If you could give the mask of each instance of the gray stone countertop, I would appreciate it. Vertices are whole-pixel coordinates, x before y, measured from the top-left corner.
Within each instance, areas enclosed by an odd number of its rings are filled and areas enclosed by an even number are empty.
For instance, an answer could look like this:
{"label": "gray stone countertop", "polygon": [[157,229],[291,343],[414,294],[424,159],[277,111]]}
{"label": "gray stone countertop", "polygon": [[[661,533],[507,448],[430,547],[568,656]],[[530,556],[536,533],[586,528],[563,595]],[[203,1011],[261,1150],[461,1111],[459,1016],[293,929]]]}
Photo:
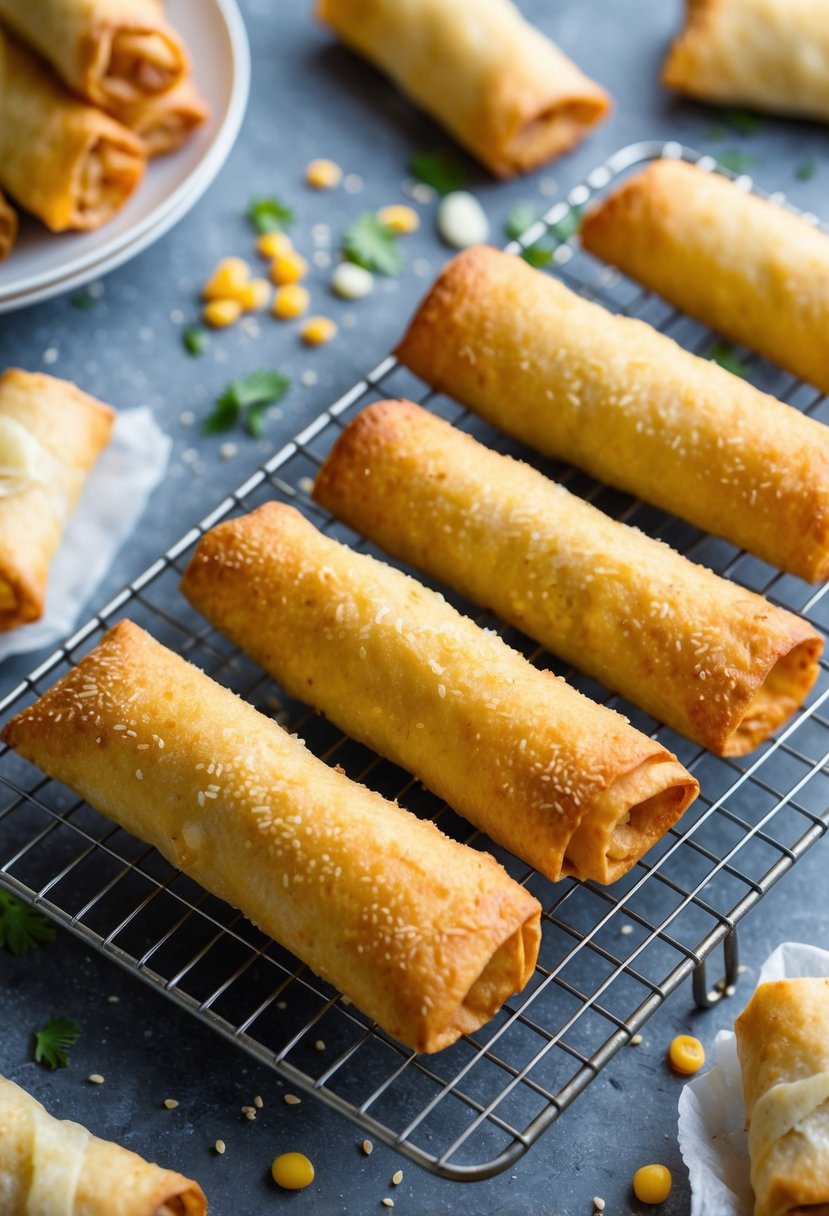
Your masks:
{"label": "gray stone countertop", "polygon": [[[306,0],[241,0],[253,51],[253,85],[248,115],[230,160],[201,203],[160,242],[105,279],[96,307],[80,312],[67,297],[0,318],[0,367],[18,365],[67,377],[123,410],[148,404],[175,444],[169,475],[88,608],[102,603],[200,518],[264,458],[386,355],[428,282],[448,255],[436,237],[433,206],[421,206],[422,230],[406,240],[407,270],[399,280],[380,281],[373,297],[353,305],[333,300],[326,291],[330,270],[314,264],[310,278],[315,308],[340,322],[337,339],[316,352],[301,347],[295,327],[262,317],[253,331],[238,328],[213,336],[207,355],[193,360],[182,350],[181,325],[198,318],[198,289],[220,256],[252,254],[251,232],[244,215],[250,196],[277,194],[296,209],[295,242],[305,253],[316,249],[313,227],[328,224],[334,237],[359,212],[403,199],[401,188],[412,152],[447,147],[447,139],[373,71],[342,49],[312,20]],[[436,1179],[379,1145],[369,1159],[360,1154],[361,1131],[308,1097],[297,1107],[285,1107],[271,1073],[63,931],[49,948],[23,960],[0,952],[0,1071],[26,1086],[55,1111],[200,1179],[216,1216],[275,1212],[360,1214],[378,1211],[392,1173],[402,1165],[405,1181],[394,1190],[396,1210],[423,1216],[459,1212],[477,1216],[590,1216],[593,1196],[604,1196],[608,1215],[644,1211],[631,1196],[630,1179],[638,1165],[658,1159],[672,1168],[675,1183],[665,1216],[687,1213],[690,1193],[676,1143],[676,1105],[681,1083],[663,1065],[666,1045],[681,1030],[698,1034],[709,1047],[718,1029],[732,1021],[764,956],[781,940],[827,941],[825,858],[819,845],[746,921],[741,931],[742,959],[749,969],[736,996],[706,1013],[692,1012],[690,989],[683,988],[647,1023],[641,1045],[623,1050],[566,1114],[510,1172],[469,1186]],[[522,0],[523,11],[612,92],[616,112],[577,152],[524,180],[497,184],[463,157],[469,185],[485,203],[496,242],[512,204],[560,197],[617,148],[645,138],[675,138],[713,153],[736,150],[751,157],[751,173],[766,190],[782,189],[798,204],[828,219],[829,134],[818,126],[766,119],[748,135],[728,129],[714,110],[672,98],[657,84],[660,59],[680,17],[680,0]],[[221,440],[201,438],[199,424],[229,379],[260,367],[278,367],[295,382],[260,442],[234,432],[232,456],[219,457]],[[52,1074],[31,1063],[31,1030],[57,1011],[73,1018],[84,1028],[67,1070]],[[287,1196],[268,1181],[272,1156],[291,1147],[305,1151],[316,1164],[317,1180],[308,1191]],[[302,184],[307,161],[328,155],[361,180],[358,192],[314,193]],[[36,660],[33,655],[0,669],[0,687],[7,690]],[[239,1110],[258,1092],[266,1102],[255,1124],[239,1118]],[[819,167],[811,180],[799,180],[796,169],[813,158]],[[223,1158],[210,1151],[217,1136],[229,1146]],[[92,1071],[106,1075],[105,1086],[85,1083]],[[161,1107],[168,1096],[181,1103],[173,1112]]]}

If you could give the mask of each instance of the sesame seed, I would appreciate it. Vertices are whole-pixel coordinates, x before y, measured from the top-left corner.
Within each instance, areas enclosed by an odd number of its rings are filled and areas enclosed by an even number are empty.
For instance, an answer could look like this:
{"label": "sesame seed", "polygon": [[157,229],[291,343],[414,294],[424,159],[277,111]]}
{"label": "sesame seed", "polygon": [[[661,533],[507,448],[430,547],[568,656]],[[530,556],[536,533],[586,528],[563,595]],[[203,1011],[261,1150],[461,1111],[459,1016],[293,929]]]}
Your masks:
{"label": "sesame seed", "polygon": [[381,1202],[385,1207],[390,1208],[394,1208],[394,1200],[389,1197],[384,1197]]}
{"label": "sesame seed", "polygon": [[596,1211],[600,1213],[605,1210],[605,1200],[600,1197],[593,1197],[593,1204]]}
{"label": "sesame seed", "polygon": [[242,1112],[249,1121],[255,1120],[256,1116],[256,1112],[255,1107],[249,1106],[242,1107]]}
{"label": "sesame seed", "polygon": [[115,995],[109,995],[106,1001],[110,1004],[117,1004],[120,998]]}
{"label": "sesame seed", "polygon": [[93,1073],[87,1078],[88,1082],[94,1085],[99,1085],[104,1084],[105,1080],[104,1076],[98,1073]]}
{"label": "sesame seed", "polygon": [[393,1175],[391,1179],[391,1185],[397,1186],[401,1184],[403,1180],[403,1170],[397,1170]]}
{"label": "sesame seed", "polygon": [[314,1050],[321,1052],[325,1050],[325,1044],[323,1040],[320,1039],[314,1042]]}
{"label": "sesame seed", "polygon": [[143,780],[143,772],[139,769],[137,769],[135,773],[136,778],[140,781]]}
{"label": "sesame seed", "polygon": [[619,930],[620,934],[624,936],[627,936],[632,934],[634,930],[632,925],[626,923],[621,926]]}
{"label": "sesame seed", "polygon": [[171,1110],[178,1108],[179,1103],[176,1099],[168,1098],[164,1100],[163,1104],[166,1109]]}
{"label": "sesame seed", "polygon": [[371,1155],[373,1151],[373,1144],[369,1139],[364,1139],[361,1145],[362,1152],[367,1156]]}
{"label": "sesame seed", "polygon": [[264,1104],[262,1097],[258,1095],[254,1097],[253,1102],[254,1107],[258,1110],[262,1109]]}
{"label": "sesame seed", "polygon": [[643,1037],[641,1033],[637,1033],[632,1036],[630,1040],[630,1046],[636,1046],[640,1045],[643,1041]]}
{"label": "sesame seed", "polygon": [[301,1103],[301,1098],[291,1093],[286,1093],[283,1097],[285,1104],[290,1105],[297,1105]]}
{"label": "sesame seed", "polygon": [[214,1143],[214,1148],[215,1152],[219,1155],[223,1155],[226,1151],[226,1147],[225,1142],[221,1139],[217,1139]]}

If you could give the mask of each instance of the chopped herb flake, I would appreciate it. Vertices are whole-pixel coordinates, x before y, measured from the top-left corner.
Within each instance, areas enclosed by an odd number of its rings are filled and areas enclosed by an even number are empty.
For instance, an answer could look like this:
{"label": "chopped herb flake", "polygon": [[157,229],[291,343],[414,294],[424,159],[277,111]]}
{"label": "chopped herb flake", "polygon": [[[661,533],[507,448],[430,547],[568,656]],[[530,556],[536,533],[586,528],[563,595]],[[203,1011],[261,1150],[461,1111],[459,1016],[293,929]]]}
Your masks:
{"label": "chopped herb flake", "polygon": [[505,220],[504,229],[506,235],[511,239],[516,240],[534,224],[538,217],[538,208],[531,202],[519,202],[511,208]]}
{"label": "chopped herb flake", "polygon": [[551,231],[560,243],[564,243],[580,231],[583,220],[583,210],[578,207],[572,207],[568,213],[559,221],[551,226]]}
{"label": "chopped herb flake", "polygon": [[717,158],[721,166],[737,174],[744,172],[753,165],[754,159],[750,154],[734,149],[721,151]]}
{"label": "chopped herb flake", "polygon": [[404,261],[397,235],[391,228],[381,222],[373,212],[366,212],[361,215],[344,231],[342,239],[342,252],[348,260],[372,272],[393,277],[397,276],[403,271]]}
{"label": "chopped herb flake", "polygon": [[39,945],[49,943],[54,939],[55,929],[51,922],[42,914],[9,893],[0,890],[0,945],[16,956],[24,956],[36,949]]}
{"label": "chopped herb flake", "polygon": [[747,376],[747,368],[744,362],[736,353],[733,346],[729,342],[720,341],[713,347],[709,357],[720,366],[743,379]]}
{"label": "chopped herb flake", "polygon": [[817,160],[813,157],[802,162],[795,168],[794,175],[797,180],[806,181],[814,177],[818,168]]}
{"label": "chopped herb flake", "polygon": [[83,289],[75,293],[71,298],[71,305],[75,308],[81,311],[88,311],[94,309],[97,304],[97,299],[90,293],[88,289]]}
{"label": "chopped herb flake", "polygon": [[49,1018],[42,1028],[35,1032],[35,1049],[34,1056],[35,1062],[44,1064],[53,1069],[66,1067],[69,1061],[68,1050],[80,1036],[81,1030],[74,1021],[62,1018]]}
{"label": "chopped herb flake", "polygon": [[726,124],[733,130],[742,135],[749,135],[759,130],[762,126],[762,120],[756,113],[739,108],[729,108],[723,111],[723,118]]}
{"label": "chopped herb flake", "polygon": [[465,183],[465,173],[459,162],[448,152],[438,152],[436,153],[419,153],[414,155],[410,163],[410,171],[413,177],[430,187],[443,196],[462,189]]}
{"label": "chopped herb flake", "polygon": [[244,378],[233,380],[217,400],[213,413],[203,423],[202,430],[205,435],[219,434],[231,430],[245,413],[246,430],[256,438],[263,433],[267,408],[283,398],[291,386],[290,378],[276,371],[258,370]]}
{"label": "chopped herb flake", "polygon": [[276,198],[253,199],[249,205],[248,216],[257,232],[261,234],[279,231],[285,231],[291,226],[295,217],[293,211]]}
{"label": "chopped herb flake", "polygon": [[204,353],[207,349],[209,345],[209,335],[205,329],[196,325],[190,325],[183,330],[182,339],[183,344],[188,353],[194,356],[198,356]]}
{"label": "chopped herb flake", "polygon": [[551,263],[553,256],[553,250],[542,239],[533,245],[522,250],[521,255],[524,261],[535,268],[540,269],[547,267]]}

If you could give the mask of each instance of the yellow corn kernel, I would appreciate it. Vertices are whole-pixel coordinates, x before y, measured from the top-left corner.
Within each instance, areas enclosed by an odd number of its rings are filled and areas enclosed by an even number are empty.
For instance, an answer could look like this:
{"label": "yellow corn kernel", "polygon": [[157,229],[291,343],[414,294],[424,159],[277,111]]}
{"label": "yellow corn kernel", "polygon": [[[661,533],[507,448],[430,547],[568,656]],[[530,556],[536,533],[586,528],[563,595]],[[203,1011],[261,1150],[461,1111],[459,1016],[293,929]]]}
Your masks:
{"label": "yellow corn kernel", "polygon": [[250,277],[250,267],[246,261],[237,257],[228,257],[219,262],[203,289],[202,295],[206,301],[233,298],[236,292],[240,286],[248,281]]}
{"label": "yellow corn kernel", "polygon": [[377,213],[377,217],[380,222],[397,234],[402,235],[410,234],[418,229],[420,225],[420,219],[418,213],[411,207],[401,204],[385,206]]}
{"label": "yellow corn kernel", "polygon": [[633,1179],[633,1188],[636,1198],[643,1203],[653,1205],[661,1204],[669,1197],[672,1186],[672,1179],[670,1171],[664,1165],[652,1164],[641,1167],[636,1172]]}
{"label": "yellow corn kernel", "polygon": [[316,316],[309,319],[303,326],[300,332],[302,340],[306,345],[317,346],[324,344],[331,340],[337,332],[337,324],[329,318],[321,316]]}
{"label": "yellow corn kernel", "polygon": [[283,232],[275,231],[265,233],[260,236],[256,243],[257,252],[262,256],[271,260],[278,256],[293,252],[293,244],[289,236]]}
{"label": "yellow corn kernel", "polygon": [[265,278],[254,279],[238,288],[233,298],[237,299],[244,312],[258,311],[266,307],[270,300],[271,292],[271,286]]}
{"label": "yellow corn kernel", "polygon": [[308,263],[302,256],[292,250],[287,253],[278,255],[273,259],[270,270],[270,276],[273,283],[279,286],[298,282],[304,278],[308,271]]}
{"label": "yellow corn kernel", "polygon": [[690,1075],[698,1071],[705,1064],[705,1052],[702,1043],[695,1037],[688,1035],[679,1035],[674,1038],[669,1046],[668,1057],[669,1064],[674,1071],[682,1075]]}
{"label": "yellow corn kernel", "polygon": [[316,159],[309,163],[306,169],[305,179],[307,184],[316,189],[321,190],[335,188],[340,184],[343,174],[339,165],[329,159]]}
{"label": "yellow corn kernel", "polygon": [[273,1179],[280,1187],[290,1190],[299,1190],[304,1189],[313,1183],[315,1176],[314,1166],[307,1156],[298,1152],[289,1152],[277,1156],[272,1163],[271,1171]]}
{"label": "yellow corn kernel", "polygon": [[237,299],[224,298],[209,301],[204,305],[202,316],[204,323],[212,328],[225,328],[238,321],[242,313],[242,307]]}
{"label": "yellow corn kernel", "polygon": [[276,291],[273,304],[272,313],[279,320],[290,320],[302,316],[308,309],[310,302],[310,294],[307,289],[299,284],[287,284]]}

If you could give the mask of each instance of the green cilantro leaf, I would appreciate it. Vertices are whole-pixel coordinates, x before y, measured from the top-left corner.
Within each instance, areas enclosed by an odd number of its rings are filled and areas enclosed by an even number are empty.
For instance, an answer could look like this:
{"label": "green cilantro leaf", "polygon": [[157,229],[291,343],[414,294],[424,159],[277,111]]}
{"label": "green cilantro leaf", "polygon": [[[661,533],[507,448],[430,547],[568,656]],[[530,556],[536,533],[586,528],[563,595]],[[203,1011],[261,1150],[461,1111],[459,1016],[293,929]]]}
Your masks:
{"label": "green cilantro leaf", "polygon": [[248,216],[256,231],[261,234],[277,231],[286,231],[294,221],[294,212],[276,198],[269,198],[253,199],[249,205]]}
{"label": "green cilantro leaf", "polygon": [[70,301],[72,306],[78,310],[83,311],[88,311],[94,309],[97,304],[97,299],[92,295],[88,289],[84,288],[73,295]]}
{"label": "green cilantro leaf", "polygon": [[213,413],[203,423],[202,430],[205,435],[219,434],[231,429],[246,412],[246,426],[249,433],[258,438],[263,432],[267,407],[281,400],[292,386],[290,378],[274,370],[257,370],[244,378],[232,380],[217,400]]}
{"label": "green cilantro leaf", "polygon": [[44,1064],[53,1070],[67,1066],[69,1060],[68,1050],[77,1040],[82,1032],[74,1021],[62,1018],[49,1018],[41,1029],[35,1032],[35,1047],[34,1056],[35,1062]]}
{"label": "green cilantro leaf", "polygon": [[52,941],[55,934],[54,926],[44,915],[5,891],[0,891],[0,945],[16,956],[23,956],[28,954],[39,946]]}
{"label": "green cilantro leaf", "polygon": [[731,343],[720,341],[713,348],[709,357],[720,366],[743,379],[747,376],[747,368],[744,362],[736,353]]}
{"label": "green cilantro leaf", "polygon": [[196,325],[190,325],[185,328],[182,333],[182,341],[184,346],[188,353],[195,357],[204,353],[207,349],[209,345],[209,336],[206,330],[200,326]]}
{"label": "green cilantro leaf", "polygon": [[744,172],[753,165],[754,159],[750,154],[734,149],[721,151],[717,158],[721,166],[738,174]]}
{"label": "green cilantro leaf", "polygon": [[762,120],[756,113],[740,108],[728,108],[723,111],[723,119],[730,128],[742,135],[749,135],[759,130],[762,126]]}
{"label": "green cilantro leaf", "polygon": [[410,163],[410,171],[413,177],[430,187],[443,196],[461,189],[465,183],[465,173],[459,162],[447,151],[432,153],[418,153],[413,156]]}
{"label": "green cilantro leaf", "polygon": [[541,240],[540,240],[533,245],[522,250],[521,255],[524,261],[535,268],[540,269],[549,266],[553,258],[553,250]]}
{"label": "green cilantro leaf", "polygon": [[524,201],[514,205],[507,215],[504,226],[505,234],[512,240],[518,239],[539,217],[537,207],[531,202]]}
{"label": "green cilantro leaf", "polygon": [[404,265],[404,258],[399,246],[397,234],[390,228],[382,223],[372,211],[361,214],[344,232],[342,239],[342,251],[346,258],[369,271],[396,278],[402,272]]}
{"label": "green cilantro leaf", "polygon": [[794,175],[797,180],[806,181],[814,177],[818,169],[818,165],[815,158],[811,157],[799,164],[794,171]]}
{"label": "green cilantro leaf", "polygon": [[583,220],[583,210],[579,207],[571,207],[570,211],[559,221],[551,226],[551,231],[560,243],[565,243],[580,230]]}

